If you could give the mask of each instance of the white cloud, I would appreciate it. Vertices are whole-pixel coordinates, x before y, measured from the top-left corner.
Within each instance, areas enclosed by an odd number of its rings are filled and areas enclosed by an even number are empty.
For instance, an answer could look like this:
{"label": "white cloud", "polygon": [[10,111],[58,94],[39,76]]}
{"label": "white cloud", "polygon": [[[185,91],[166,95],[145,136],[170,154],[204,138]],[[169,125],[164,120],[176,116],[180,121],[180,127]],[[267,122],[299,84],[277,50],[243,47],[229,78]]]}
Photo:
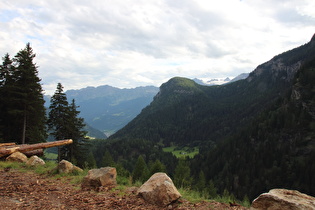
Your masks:
{"label": "white cloud", "polygon": [[203,78],[233,76],[253,70],[259,64],[266,61],[275,55],[303,44],[309,40],[314,32],[315,18],[314,8],[315,4],[313,0],[294,0],[286,1],[258,0],[254,1],[244,0],[224,0],[220,1],[188,0],[142,0],[137,2],[129,0],[96,0],[92,1],[74,0],[65,1],[57,0],[48,1],[30,0],[26,1],[18,0],[2,0],[0,4],[0,36],[0,52],[3,56],[7,52],[13,56],[30,41],[37,56],[36,61],[39,66],[39,74],[42,79],[43,87],[47,93],[53,94],[58,82],[62,83],[66,90],[107,84],[117,87],[134,87],[142,85],[159,85],[174,76],[197,77]]}

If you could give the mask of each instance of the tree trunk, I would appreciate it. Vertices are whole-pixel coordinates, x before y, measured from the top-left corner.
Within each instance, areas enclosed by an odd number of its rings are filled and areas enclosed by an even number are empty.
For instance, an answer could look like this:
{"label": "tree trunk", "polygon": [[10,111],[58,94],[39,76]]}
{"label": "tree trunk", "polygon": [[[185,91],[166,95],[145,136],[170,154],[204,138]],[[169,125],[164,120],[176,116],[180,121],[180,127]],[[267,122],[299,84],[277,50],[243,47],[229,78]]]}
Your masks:
{"label": "tree trunk", "polygon": [[22,144],[25,144],[26,128],[26,106],[25,104],[24,111],[24,116],[23,123],[22,138]]}
{"label": "tree trunk", "polygon": [[11,146],[12,146],[16,144],[13,142],[11,143],[0,143],[0,147]]}
{"label": "tree trunk", "polygon": [[30,157],[34,155],[41,156],[45,155],[44,154],[44,150],[42,149],[38,149],[29,151],[25,152],[22,152],[28,157]]}
{"label": "tree trunk", "polygon": [[34,144],[30,145],[26,144],[22,145],[16,145],[1,147],[0,150],[0,158],[11,154],[18,151],[22,153],[34,150],[47,148],[59,146],[65,145],[73,143],[73,141],[72,139],[68,139],[66,140],[62,140],[51,142]]}

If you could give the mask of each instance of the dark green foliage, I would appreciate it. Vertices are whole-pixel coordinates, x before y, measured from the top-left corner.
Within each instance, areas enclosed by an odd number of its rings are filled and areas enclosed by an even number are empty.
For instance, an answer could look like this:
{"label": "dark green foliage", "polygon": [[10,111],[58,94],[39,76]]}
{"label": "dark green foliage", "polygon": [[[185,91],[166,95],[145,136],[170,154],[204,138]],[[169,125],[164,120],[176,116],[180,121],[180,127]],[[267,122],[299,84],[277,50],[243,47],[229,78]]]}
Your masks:
{"label": "dark green foliage", "polygon": [[208,184],[208,185],[207,189],[206,189],[210,198],[216,198],[217,196],[217,189],[214,185],[213,181],[211,179]]}
{"label": "dark green foliage", "polygon": [[115,163],[109,151],[107,150],[106,150],[102,158],[102,161],[101,166],[103,167],[107,167],[107,166],[111,167],[115,167],[116,164]]}
{"label": "dark green foliage", "polygon": [[87,136],[94,138],[101,139],[106,139],[107,137],[104,133],[99,130],[94,128],[87,124],[86,124],[85,128],[83,129],[87,131]]}
{"label": "dark green foliage", "polygon": [[235,194],[239,199],[247,195],[251,199],[262,193],[278,187],[296,189],[314,196],[315,192],[314,182],[315,144],[315,86],[315,42],[314,38],[310,43],[276,56],[272,60],[260,65],[246,79],[222,86],[206,87],[198,85],[190,80],[182,78],[173,78],[161,86],[159,94],[155,97],[153,102],[147,107],[132,121],[124,128],[111,137],[120,139],[127,138],[139,138],[149,140],[163,146],[180,145],[199,146],[199,153],[183,171],[185,165],[180,161],[174,173],[174,182],[179,186],[190,185],[189,179],[185,180],[178,171],[187,172],[189,168],[194,179],[195,188],[201,189],[205,182],[197,181],[202,175],[200,171],[202,169],[207,183],[211,179],[211,194],[215,196],[217,188],[218,193],[234,199]]}
{"label": "dark green foliage", "polygon": [[8,53],[3,58],[3,62],[0,68],[0,122],[0,138],[1,142],[7,142],[5,141],[15,140],[15,136],[16,132],[14,132],[14,120],[10,120],[12,116],[10,116],[10,109],[11,111],[13,105],[14,99],[11,92],[13,91],[14,83],[13,77],[12,76],[15,68],[12,64],[12,61]]}
{"label": "dark green foliage", "polygon": [[149,163],[158,160],[166,167],[166,172],[172,176],[177,163],[177,158],[170,153],[166,153],[162,151],[162,148],[156,145],[152,142],[140,139],[124,139],[120,140],[92,140],[93,144],[92,151],[95,157],[96,162],[98,167],[103,166],[102,161],[106,150],[108,150],[114,161],[116,165],[119,165],[131,173],[133,172],[134,168],[139,156],[142,156],[146,163]]}
{"label": "dark green foliage", "polygon": [[217,142],[234,133],[246,126],[264,110],[270,106],[281,96],[283,97],[289,90],[296,72],[302,62],[310,60],[314,54],[314,43],[309,43],[290,51],[286,52],[277,56],[270,61],[258,66],[256,70],[252,72],[246,80],[242,80],[222,86],[213,86],[209,87],[199,85],[193,81],[188,79],[176,77],[171,79],[160,87],[160,91],[149,106],[143,109],[141,113],[125,127],[110,137],[113,138],[141,138],[164,144],[164,146],[168,146],[172,144],[179,145],[203,145],[210,141]]}
{"label": "dark green foliage", "polygon": [[[88,140],[85,137],[87,132],[83,130],[85,126],[84,121],[84,119],[78,116],[80,112],[76,110],[78,108],[75,103],[75,100],[73,99],[69,107],[69,117],[68,122],[69,136],[72,140],[73,138],[73,143],[67,146],[71,154],[70,159],[72,162],[76,161],[77,165],[83,167],[86,161],[86,154],[89,154],[89,149],[88,151],[89,144]],[[96,166],[96,161],[94,160],[90,160],[88,164],[88,165],[93,166],[91,165]],[[91,158],[93,157],[91,153]]]}
{"label": "dark green foliage", "polygon": [[67,120],[69,111],[69,106],[66,95],[63,91],[63,87],[60,82],[59,84],[58,82],[57,88],[54,94],[51,98],[49,109],[49,113],[48,126],[49,130],[51,130],[51,134],[58,140],[66,139],[67,132],[66,127]]}
{"label": "dark green foliage", "polygon": [[[282,83],[270,83],[268,78],[271,73],[266,73],[265,78],[258,85],[254,82],[249,82],[245,80],[236,82],[225,86],[217,87],[206,87],[195,84],[192,86],[193,81],[182,78],[176,78],[172,79],[167,83],[161,86],[161,90],[149,107],[144,108],[140,114],[125,127],[112,136],[111,138],[119,138],[123,137],[136,138],[143,138],[169,146],[173,143],[183,145],[195,146],[208,141],[219,141],[227,135],[232,133],[241,127],[249,123],[251,119],[267,106],[271,104],[279,95],[279,89]],[[186,84],[185,81],[190,85],[184,86],[173,86],[178,84]],[[285,93],[285,89],[281,89],[281,94]],[[240,95],[246,95],[241,101]]]}
{"label": "dark green foliage", "polygon": [[48,126],[49,130],[51,130],[51,134],[58,140],[66,139],[67,132],[66,127],[67,120],[69,111],[69,106],[66,95],[63,91],[63,87],[60,82],[59,84],[58,82],[57,88],[54,94],[51,98],[49,109],[49,113]]}
{"label": "dark green foliage", "polygon": [[166,172],[166,168],[164,164],[163,164],[158,160],[157,159],[154,163],[150,165],[150,176],[158,172]]}
{"label": "dark green foliage", "polygon": [[145,161],[141,155],[139,156],[134,169],[132,174],[133,182],[139,181],[141,182],[145,182],[149,177],[149,171]]}
{"label": "dark green foliage", "polygon": [[185,159],[180,159],[177,166],[176,166],[175,170],[174,179],[174,183],[176,187],[188,187],[190,186],[192,182],[192,178],[190,173],[190,169],[188,161],[184,160]]}
{"label": "dark green foliage", "polygon": [[198,177],[197,181],[195,185],[196,190],[201,191],[205,189],[206,187],[206,182],[205,175],[203,171],[204,170],[201,170]]}
{"label": "dark green foliage", "polygon": [[207,167],[206,176],[213,178],[221,193],[225,189],[240,197],[248,195],[251,200],[261,193],[269,190],[273,188],[282,188],[295,189],[311,195],[315,195],[315,179],[314,174],[315,164],[315,135],[313,123],[315,119],[314,99],[315,87],[314,79],[315,65],[315,57],[305,63],[298,73],[291,90],[285,97],[281,98],[268,109],[263,112],[249,125],[236,134],[229,137],[215,148],[207,152],[205,151],[198,156],[193,162],[201,168]]}
{"label": "dark green foliage", "polygon": [[[94,169],[92,168],[97,168],[96,162],[93,154],[91,151],[85,151],[83,152],[85,153],[81,154],[81,158],[79,160],[76,164],[81,167],[83,168]],[[80,147],[79,150],[80,152]]]}
{"label": "dark green foliage", "polygon": [[48,128],[50,129],[51,133],[57,140],[68,139],[72,139],[73,143],[69,145],[63,146],[60,148],[58,160],[64,159],[68,160],[76,164],[81,167],[87,166],[90,167],[95,164],[95,160],[93,160],[88,148],[89,146],[87,139],[85,139],[86,132],[83,130],[85,126],[83,118],[78,117],[80,112],[77,111],[77,107],[73,99],[70,105],[69,105],[61,83],[58,83],[56,91],[51,100],[48,123]]}
{"label": "dark green foliage", "polygon": [[46,137],[46,125],[45,127],[46,120],[43,95],[37,68],[36,64],[33,62],[35,55],[29,43],[28,43],[25,48],[19,51],[12,61],[11,61],[8,54],[5,55],[3,65],[1,65],[0,83],[1,101],[1,117],[0,121],[2,130],[2,135],[3,141],[9,142],[8,141],[20,143],[36,143],[45,141]]}

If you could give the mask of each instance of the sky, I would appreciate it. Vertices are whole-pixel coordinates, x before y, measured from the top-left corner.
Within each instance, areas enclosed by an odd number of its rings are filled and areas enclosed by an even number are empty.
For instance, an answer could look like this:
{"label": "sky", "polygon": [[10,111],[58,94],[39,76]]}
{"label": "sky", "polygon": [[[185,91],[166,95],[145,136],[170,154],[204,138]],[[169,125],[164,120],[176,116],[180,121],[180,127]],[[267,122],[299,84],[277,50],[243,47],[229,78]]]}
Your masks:
{"label": "sky", "polygon": [[45,94],[53,94],[59,82],[64,86],[64,90],[79,89],[89,86],[109,85],[121,88],[132,88],[140,86],[154,85],[158,87],[163,83],[176,76],[206,80],[214,78],[234,77],[242,73],[252,72],[258,65],[267,61],[276,55],[299,46],[308,42],[315,32],[315,0],[309,0],[132,0],[52,0],[48,1],[36,0],[0,0],[0,56],[4,57],[7,52],[12,57],[29,42],[36,55],[35,61],[38,67],[39,75]]}

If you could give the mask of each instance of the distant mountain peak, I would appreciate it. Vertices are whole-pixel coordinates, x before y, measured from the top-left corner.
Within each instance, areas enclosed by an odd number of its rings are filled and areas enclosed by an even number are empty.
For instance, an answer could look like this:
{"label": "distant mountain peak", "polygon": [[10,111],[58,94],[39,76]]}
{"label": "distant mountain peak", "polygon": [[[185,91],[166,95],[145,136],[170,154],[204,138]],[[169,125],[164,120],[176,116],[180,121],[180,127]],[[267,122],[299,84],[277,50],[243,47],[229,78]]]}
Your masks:
{"label": "distant mountain peak", "polygon": [[204,82],[204,80],[196,78],[195,78],[192,80],[198,84],[207,86],[222,85],[233,82],[244,79],[246,79],[249,74],[250,73],[243,73],[237,76],[232,79],[229,77],[216,78],[206,79],[208,80]]}
{"label": "distant mountain peak", "polygon": [[228,77],[224,79],[225,82],[229,82],[231,79]]}

